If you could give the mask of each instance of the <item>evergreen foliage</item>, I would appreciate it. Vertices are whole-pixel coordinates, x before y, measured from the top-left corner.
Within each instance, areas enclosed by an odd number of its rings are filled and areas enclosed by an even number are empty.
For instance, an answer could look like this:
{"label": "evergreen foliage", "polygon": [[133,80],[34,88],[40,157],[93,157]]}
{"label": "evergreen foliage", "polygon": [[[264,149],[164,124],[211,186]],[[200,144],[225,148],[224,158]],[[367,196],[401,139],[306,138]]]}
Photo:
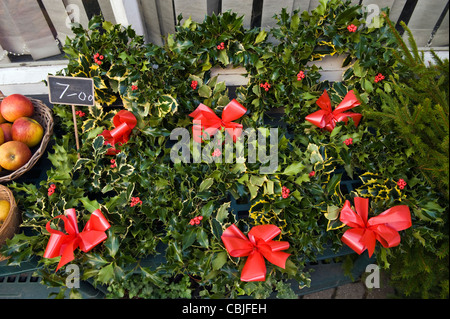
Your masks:
{"label": "evergreen foliage", "polygon": [[[372,105],[364,104],[364,117],[372,121],[372,125],[389,134],[395,134],[407,144],[407,153],[413,175],[417,173],[429,184],[420,187],[428,187],[439,191],[439,202],[442,207],[442,222],[427,223],[423,216],[415,222],[413,236],[419,240],[408,240],[403,243],[402,250],[405,253],[392,255],[389,251],[381,250],[379,258],[385,262],[385,266],[390,270],[392,284],[400,293],[409,297],[426,298],[449,298],[449,239],[448,235],[449,161],[449,61],[440,59],[434,51],[430,51],[435,63],[427,65],[424,61],[424,53],[420,52],[408,27],[402,21],[402,26],[407,31],[409,47],[396,30],[389,19],[384,16],[398,43],[398,48],[392,51],[398,63],[399,74],[389,77],[390,84],[376,90],[382,100],[380,109],[374,109]],[[421,214],[427,210],[417,210],[415,214]],[[407,201],[418,200],[414,195]],[[419,192],[418,185],[414,185],[415,192]]]}
{"label": "evergreen foliage", "polygon": [[430,185],[441,191],[448,200],[449,173],[449,61],[440,59],[434,51],[430,50],[435,64],[426,65],[424,61],[424,53],[419,51],[409,28],[402,21],[402,24],[408,35],[409,48],[395,29],[390,20],[386,17],[389,26],[396,37],[400,50],[392,50],[403,72],[399,75],[400,80],[391,75],[392,88],[377,90],[382,99],[381,110],[372,110],[373,106],[365,105],[364,116],[376,120],[378,124],[397,132],[410,148],[411,158],[416,162],[416,166]]}

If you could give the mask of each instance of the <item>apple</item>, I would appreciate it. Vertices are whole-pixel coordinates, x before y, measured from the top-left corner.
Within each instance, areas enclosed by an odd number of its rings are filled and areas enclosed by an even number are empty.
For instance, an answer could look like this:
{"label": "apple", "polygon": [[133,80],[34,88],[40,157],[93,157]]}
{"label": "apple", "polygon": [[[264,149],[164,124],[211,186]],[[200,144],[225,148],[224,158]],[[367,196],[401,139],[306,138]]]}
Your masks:
{"label": "apple", "polygon": [[31,117],[34,112],[34,107],[30,99],[23,95],[19,94],[13,94],[4,98],[0,106],[0,111],[2,116],[5,120],[9,122],[13,122],[17,119],[21,117]]}
{"label": "apple", "polygon": [[10,141],[0,145],[0,166],[7,170],[14,171],[18,169],[24,165],[28,162],[32,155],[30,148],[24,143],[19,141]]}
{"label": "apple", "polygon": [[5,139],[4,141],[4,135],[2,130],[0,128],[0,145],[4,143]]}
{"label": "apple", "polygon": [[12,124],[10,123],[3,123],[1,124],[0,125],[0,129],[3,133],[4,137],[4,142],[11,141],[12,139],[12,134],[11,130],[12,128]]}
{"label": "apple", "polygon": [[16,119],[12,125],[11,131],[12,135],[12,140],[17,141],[23,142],[30,148],[35,146],[39,144],[43,137],[44,131],[42,126],[35,120],[31,118],[27,117],[21,117]]}

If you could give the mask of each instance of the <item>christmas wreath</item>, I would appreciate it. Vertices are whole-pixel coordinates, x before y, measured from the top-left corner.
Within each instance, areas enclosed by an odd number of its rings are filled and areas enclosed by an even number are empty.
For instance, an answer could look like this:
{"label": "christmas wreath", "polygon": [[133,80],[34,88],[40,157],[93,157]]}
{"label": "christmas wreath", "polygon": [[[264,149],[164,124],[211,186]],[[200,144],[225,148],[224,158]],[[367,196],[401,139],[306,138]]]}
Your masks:
{"label": "christmas wreath", "polygon": [[[54,218],[73,208],[81,224],[94,224],[90,220],[102,212],[110,227],[101,228],[97,246],[75,249],[72,261],[80,266],[83,280],[89,280],[96,287],[105,286],[108,297],[177,298],[237,297],[242,296],[296,298],[295,289],[309,286],[312,280],[304,265],[314,260],[326,249],[337,251],[344,246],[341,238],[346,233],[346,245],[358,246],[348,240],[349,234],[360,233],[374,216],[381,216],[392,207],[407,207],[412,223],[404,227],[390,227],[390,220],[364,231],[373,235],[357,253],[374,252],[382,266],[402,265],[405,256],[418,249],[433,257],[448,258],[448,234],[444,230],[448,209],[442,196],[416,167],[414,147],[392,128],[378,125],[376,114],[383,113],[388,94],[397,94],[413,72],[400,60],[402,45],[386,15],[377,16],[369,23],[362,7],[338,0],[320,1],[318,7],[309,13],[283,10],[276,16],[277,26],[269,31],[257,28],[248,30],[243,27],[243,18],[232,12],[209,16],[201,23],[179,17],[175,33],[167,36],[163,46],[146,43],[131,28],[113,24],[97,16],[90,21],[88,28],[74,27],[75,38],[67,39],[64,49],[69,62],[59,75],[89,77],[94,80],[96,106],[80,109],[77,114],[81,148],[78,156],[73,137],[74,125],[70,109],[63,105],[53,105],[59,130],[48,158],[53,165],[39,184],[11,183],[23,215],[23,227],[31,231],[18,234],[2,248],[2,254],[10,256],[10,262],[18,264],[35,255],[41,257],[39,273],[49,285],[65,282],[66,273],[55,270],[61,258],[47,251],[50,237],[48,230],[58,228]],[[275,172],[261,173],[263,153],[256,162],[239,162],[235,153],[228,162],[223,140],[211,138],[200,143],[203,160],[196,163],[194,152],[185,162],[171,160],[171,151],[178,140],[172,138],[174,130],[183,129],[192,134],[194,119],[210,115],[219,125],[200,128],[206,131],[212,127],[218,133],[230,121],[242,129],[252,129],[263,138],[244,142],[243,154],[246,159],[269,138],[271,128],[276,128],[277,161]],[[234,101],[228,87],[210,72],[217,67],[242,67],[248,80],[247,85],[236,88]],[[317,62],[329,56],[342,56],[344,71],[340,82],[323,81]],[[387,240],[386,232],[399,231],[401,242]],[[370,198],[367,210],[360,209],[361,198]],[[348,220],[362,214],[366,217],[357,225]],[[255,246],[260,254],[249,258]],[[340,213],[345,204],[347,214],[345,219]],[[78,296],[77,289],[71,289],[71,296]],[[262,275],[254,269],[263,266]],[[310,115],[317,121],[305,120]]]}

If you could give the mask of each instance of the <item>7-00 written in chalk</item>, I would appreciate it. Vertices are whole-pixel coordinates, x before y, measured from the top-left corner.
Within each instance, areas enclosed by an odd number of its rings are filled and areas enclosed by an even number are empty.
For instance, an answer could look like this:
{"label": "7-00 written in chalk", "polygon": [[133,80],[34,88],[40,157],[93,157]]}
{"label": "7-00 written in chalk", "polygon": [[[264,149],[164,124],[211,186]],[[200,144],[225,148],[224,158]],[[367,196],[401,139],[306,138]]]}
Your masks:
{"label": "7-00 written in chalk", "polygon": [[48,76],[47,80],[49,89],[49,101],[53,104],[83,105],[88,106],[94,106],[94,89],[93,80],[89,78],[66,77],[62,76]]}

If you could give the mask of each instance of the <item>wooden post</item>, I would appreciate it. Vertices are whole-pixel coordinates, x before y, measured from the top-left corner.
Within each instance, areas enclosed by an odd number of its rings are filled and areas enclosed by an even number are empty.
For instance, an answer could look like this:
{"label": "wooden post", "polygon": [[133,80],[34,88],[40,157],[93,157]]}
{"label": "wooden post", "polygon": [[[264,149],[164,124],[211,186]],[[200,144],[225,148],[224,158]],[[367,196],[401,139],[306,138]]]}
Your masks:
{"label": "wooden post", "polygon": [[72,111],[74,126],[75,137],[77,153],[78,158],[80,158],[79,148],[80,148],[79,144],[79,140],[77,126],[77,121],[76,116],[75,107],[76,106],[72,105]]}

